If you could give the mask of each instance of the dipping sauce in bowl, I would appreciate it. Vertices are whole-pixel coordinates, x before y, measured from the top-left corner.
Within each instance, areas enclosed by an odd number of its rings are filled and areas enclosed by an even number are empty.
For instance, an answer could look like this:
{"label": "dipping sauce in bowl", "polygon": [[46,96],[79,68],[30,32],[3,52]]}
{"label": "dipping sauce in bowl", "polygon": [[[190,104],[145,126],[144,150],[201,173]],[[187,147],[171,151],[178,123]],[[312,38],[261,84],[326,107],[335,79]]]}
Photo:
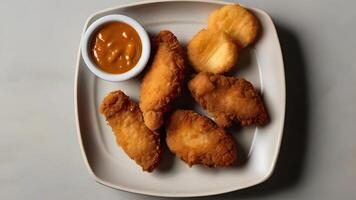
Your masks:
{"label": "dipping sauce in bowl", "polygon": [[134,28],[127,24],[122,22],[110,22],[103,25],[93,34],[90,46],[90,52],[93,62],[102,70],[108,73],[117,74],[125,73],[134,67],[138,62],[141,56],[142,52],[142,43],[139,35]]}
{"label": "dipping sauce in bowl", "polygon": [[103,80],[116,82],[117,81],[124,81],[132,78],[141,73],[146,66],[150,56],[151,46],[149,37],[143,26],[137,21],[127,16],[114,14],[115,15],[107,15],[95,20],[91,19],[86,23],[91,23],[85,31],[81,42],[80,53],[86,67],[95,75]]}

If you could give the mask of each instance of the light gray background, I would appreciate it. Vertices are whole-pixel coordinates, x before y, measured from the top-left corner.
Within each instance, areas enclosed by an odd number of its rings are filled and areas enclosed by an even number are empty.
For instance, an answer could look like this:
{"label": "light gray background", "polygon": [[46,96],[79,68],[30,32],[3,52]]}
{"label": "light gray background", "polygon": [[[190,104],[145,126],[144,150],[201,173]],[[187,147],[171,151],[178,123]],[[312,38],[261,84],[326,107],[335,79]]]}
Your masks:
{"label": "light gray background", "polygon": [[[9,1],[0,1],[0,152],[0,199],[151,199],[157,198],[127,193],[108,188],[95,182],[88,174],[80,153],[75,127],[73,97],[73,87],[76,58],[81,34],[86,18],[97,10],[129,2],[116,0],[46,1]],[[282,47],[286,71],[287,89],[287,116],[281,153],[274,173],[271,179],[261,185],[245,190],[212,197],[209,199],[352,199],[356,199],[356,89],[356,20],[355,1],[323,1],[248,0],[239,2],[266,10],[275,21]]]}

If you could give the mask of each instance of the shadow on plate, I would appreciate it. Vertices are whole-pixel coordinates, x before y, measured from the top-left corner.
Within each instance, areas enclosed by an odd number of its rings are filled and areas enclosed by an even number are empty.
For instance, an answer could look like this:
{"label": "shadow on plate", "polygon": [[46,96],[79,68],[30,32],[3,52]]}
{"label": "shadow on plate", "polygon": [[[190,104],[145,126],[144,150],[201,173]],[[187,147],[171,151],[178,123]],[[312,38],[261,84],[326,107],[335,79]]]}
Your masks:
{"label": "shadow on plate", "polygon": [[230,71],[225,74],[228,76],[234,76],[242,78],[244,78],[239,76],[239,75],[241,71],[246,70],[250,67],[251,63],[251,58],[252,60],[251,54],[251,50],[248,46],[246,49],[243,49],[239,51],[238,60],[236,66],[233,67]]}
{"label": "shadow on plate", "polygon": [[157,172],[160,173],[171,173],[171,170],[174,165],[175,160],[175,156],[169,149],[165,141],[165,134],[163,134],[163,136],[161,138],[163,150],[163,152],[160,164],[157,169]]}

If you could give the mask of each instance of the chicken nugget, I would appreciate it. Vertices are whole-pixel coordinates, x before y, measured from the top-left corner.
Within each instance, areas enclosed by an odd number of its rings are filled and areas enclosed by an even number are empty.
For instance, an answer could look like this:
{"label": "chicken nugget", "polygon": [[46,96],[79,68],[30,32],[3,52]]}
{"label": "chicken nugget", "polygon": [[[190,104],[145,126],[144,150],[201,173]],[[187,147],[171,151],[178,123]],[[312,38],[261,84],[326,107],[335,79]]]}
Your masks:
{"label": "chicken nugget", "polygon": [[181,95],[182,86],[184,78],[185,65],[183,55],[183,51],[177,39],[174,34],[168,31],[162,31],[155,37],[155,43],[157,50],[152,64],[149,70],[145,75],[141,84],[140,99],[140,107],[143,113],[145,125],[152,130],[156,130],[160,128],[163,123],[163,117],[165,112],[169,111],[170,106],[174,99]]}
{"label": "chicken nugget", "polygon": [[237,157],[236,143],[230,134],[226,133],[224,129],[217,126],[213,121],[206,117],[189,110],[176,110],[171,116],[167,128],[167,134],[166,141],[169,148],[174,154],[191,166],[195,164],[201,164],[210,167],[223,167],[232,165],[236,161]]}
{"label": "chicken nugget", "polygon": [[221,75],[216,75],[209,73],[202,72],[197,75],[191,80],[188,83],[188,87],[195,100],[205,109],[214,116],[216,122],[219,126],[224,127],[231,126],[233,121],[237,122],[240,126],[246,126],[254,124],[263,125],[269,121],[269,117],[259,92],[255,89],[251,83],[243,79],[238,79],[234,77],[230,77]]}
{"label": "chicken nugget", "polygon": [[146,171],[151,172],[157,167],[162,153],[162,149],[160,143],[160,138],[158,134],[148,129],[144,124],[143,117],[138,105],[121,91],[115,91],[108,94],[101,103],[100,111],[105,117],[109,125],[112,129],[116,137],[117,144],[121,146],[125,153]]}
{"label": "chicken nugget", "polygon": [[228,35],[221,31],[217,31],[206,29],[202,29],[192,38],[187,47],[187,52],[190,63],[197,72],[205,71],[213,73],[222,73],[226,72],[232,68],[237,62],[238,54],[238,49],[236,45]]}
{"label": "chicken nugget", "polygon": [[219,30],[224,31],[231,36],[234,41],[242,48],[247,46],[255,41],[257,35],[260,27],[259,23],[256,17],[249,11],[245,8],[237,4],[233,4],[231,5],[227,5],[213,12],[209,15],[208,22],[208,29]]}

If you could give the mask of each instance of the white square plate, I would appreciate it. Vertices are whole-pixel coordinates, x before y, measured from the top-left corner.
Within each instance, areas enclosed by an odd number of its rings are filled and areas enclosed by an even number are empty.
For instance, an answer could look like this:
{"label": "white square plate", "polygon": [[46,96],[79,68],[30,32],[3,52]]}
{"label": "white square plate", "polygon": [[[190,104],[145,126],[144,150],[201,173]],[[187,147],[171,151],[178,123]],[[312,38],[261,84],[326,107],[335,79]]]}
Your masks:
{"label": "white square plate", "polygon": [[[111,91],[119,89],[123,91],[132,98],[138,101],[141,76],[131,80],[117,83],[107,82],[96,77],[88,70],[79,52],[78,57],[75,86],[75,105],[77,130],[83,156],[90,175],[98,182],[113,188],[138,193],[157,196],[181,197],[210,195],[228,192],[252,186],[262,182],[271,175],[277,158],[282,137],[285,111],[285,82],[283,61],[277,34],[271,18],[264,11],[253,8],[248,8],[258,17],[263,30],[256,44],[242,51],[238,65],[232,75],[244,78],[252,82],[261,92],[272,121],[267,126],[260,128],[253,127],[240,129],[234,128],[229,129],[240,145],[239,157],[246,157],[246,161],[230,168],[218,169],[210,169],[199,166],[194,166],[190,168],[184,163],[170,154],[168,149],[166,149],[159,168],[152,173],[146,173],[124,154],[121,148],[117,146],[112,131],[98,111],[99,104],[105,95]],[[172,31],[184,46],[198,30],[206,26],[209,13],[227,3],[221,2],[200,0],[202,1],[153,1],[120,6],[98,12],[91,16],[84,27],[84,31],[92,22],[101,17],[110,14],[122,14],[127,15],[139,21],[152,36],[161,30],[166,29]],[[190,103],[181,104],[181,108],[188,106],[202,113],[200,106]]]}

